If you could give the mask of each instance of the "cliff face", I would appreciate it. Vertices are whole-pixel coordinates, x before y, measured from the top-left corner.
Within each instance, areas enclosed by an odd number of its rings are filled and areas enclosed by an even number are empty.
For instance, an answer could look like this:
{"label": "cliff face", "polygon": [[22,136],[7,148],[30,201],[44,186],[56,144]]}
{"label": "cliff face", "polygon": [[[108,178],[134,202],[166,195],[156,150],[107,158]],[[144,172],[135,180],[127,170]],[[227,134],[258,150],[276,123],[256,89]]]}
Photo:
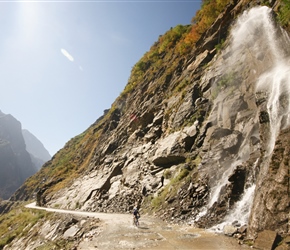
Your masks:
{"label": "cliff face", "polygon": [[[275,21],[272,10],[267,7],[254,7],[257,1],[232,1],[208,31],[204,34],[190,54],[184,57],[160,55],[167,62],[152,76],[150,66],[144,69],[143,77],[128,94],[122,95],[113,103],[112,107],[85,132],[73,139],[44,166],[38,174],[28,180],[15,194],[13,199],[29,199],[36,193],[38,204],[45,206],[58,206],[62,208],[102,211],[128,212],[137,201],[145,211],[158,213],[161,217],[177,221],[181,220],[207,228],[235,221],[240,225],[248,224],[248,237],[255,237],[256,232],[266,229],[289,232],[289,152],[287,137],[288,133],[290,108],[289,102],[290,84],[290,44],[288,35]],[[277,8],[278,1],[271,1],[271,5]],[[45,181],[39,185],[35,185],[40,178]],[[165,177],[164,183],[161,182],[161,176]],[[233,23],[235,17],[239,18]]]}
{"label": "cliff face", "polygon": [[41,142],[31,133],[28,130],[24,129],[23,128],[22,133],[26,145],[26,149],[28,153],[29,153],[34,164],[36,166],[37,170],[39,170],[43,164],[51,159],[51,157],[49,153]]}
{"label": "cliff face", "polygon": [[20,122],[10,115],[6,115],[1,112],[0,117],[0,197],[4,199],[8,199],[16,190],[18,188],[23,184],[26,179],[32,175],[37,171],[35,166],[32,162],[30,156],[26,150],[26,146],[22,135],[22,131]]}

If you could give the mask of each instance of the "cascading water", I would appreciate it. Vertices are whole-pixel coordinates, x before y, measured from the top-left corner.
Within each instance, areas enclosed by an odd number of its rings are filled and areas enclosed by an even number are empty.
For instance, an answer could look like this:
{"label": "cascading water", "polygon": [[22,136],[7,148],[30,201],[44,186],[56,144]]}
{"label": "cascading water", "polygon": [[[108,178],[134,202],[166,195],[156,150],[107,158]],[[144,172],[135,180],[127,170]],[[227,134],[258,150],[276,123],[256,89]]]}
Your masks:
{"label": "cascading water", "polygon": [[237,166],[242,162],[238,161],[235,161],[223,174],[220,179],[212,190],[210,197],[210,202],[209,200],[208,206],[211,207],[218,199],[220,191],[224,185],[225,186],[228,182],[228,178],[232,172],[236,167]]}
{"label": "cascading water", "polygon": [[[224,226],[228,224],[231,224],[235,222],[240,225],[242,226],[247,224],[250,212],[250,207],[252,203],[255,189],[256,186],[254,182],[254,177],[252,172],[249,177],[245,186],[244,192],[241,198],[235,205],[233,208],[226,217],[225,217],[223,222],[216,225],[209,230],[212,230],[218,232],[222,231]],[[258,159],[255,163],[253,168],[255,168],[257,163],[258,163]]]}
{"label": "cascading water", "polygon": [[275,27],[270,17],[270,9],[264,7],[263,9],[264,20],[267,19],[267,25],[268,31],[266,28],[270,52],[273,59],[272,67],[259,77],[256,87],[256,93],[261,91],[267,93],[267,109],[270,120],[270,126],[269,145],[266,152],[270,155],[272,152],[280,129],[288,127],[290,123],[290,104],[289,100],[290,94],[290,64],[289,55],[290,51],[284,49],[290,46],[290,40],[286,33],[280,30],[282,39],[282,41],[277,39],[277,32],[275,31]]}
{"label": "cascading water", "polygon": [[256,186],[257,185],[253,184],[251,186],[246,189],[245,190],[241,200],[236,203],[235,206],[231,212],[225,218],[223,222],[210,228],[210,230],[217,232],[222,232],[223,229],[225,225],[232,224],[236,222],[235,224],[243,226],[244,225],[246,225],[248,220],[250,211],[249,210],[249,205],[253,200],[254,191]]}
{"label": "cascading water", "polygon": [[[251,90],[256,93],[262,93],[265,97],[265,110],[268,114],[270,127],[265,150],[267,158],[271,156],[278,134],[281,129],[289,126],[290,122],[290,62],[289,58],[290,52],[290,40],[286,33],[276,27],[272,19],[271,9],[266,6],[253,8],[246,12],[238,19],[231,32],[232,41],[225,54],[230,55],[230,57],[225,56],[227,62],[225,63],[224,72],[239,70],[237,63],[242,64],[247,64],[247,58],[253,58],[250,63],[255,64],[251,71],[254,76],[255,74],[256,84]],[[207,207],[196,216],[195,221],[197,221],[208,212],[214,203],[218,201],[221,189],[229,183],[228,179],[238,165],[248,160],[250,153],[250,143],[251,133],[246,134],[242,127],[239,132],[243,133],[244,141],[232,161],[227,163],[227,168],[220,170],[221,174],[216,173],[216,180],[212,181],[211,190]],[[255,179],[252,172],[247,178],[243,194],[238,201],[234,204],[222,223],[214,227],[214,229],[221,228],[222,225],[231,223],[236,220],[241,224],[247,224],[247,222],[253,199],[255,187]],[[215,99],[217,100],[213,110],[228,110],[223,105],[222,99],[226,96],[222,93]],[[258,124],[259,111],[255,112],[256,124]],[[259,159],[254,163],[251,169],[255,169]],[[211,118],[218,120],[218,114],[216,114],[216,118]]]}
{"label": "cascading water", "polygon": [[281,128],[285,128],[289,126],[290,119],[290,104],[289,100],[290,86],[290,70],[289,63],[283,62],[283,58],[280,58],[281,61],[277,61],[273,68],[261,76],[257,84],[257,91],[262,91],[267,93],[267,110],[269,115],[270,121],[270,130],[269,141],[267,151],[268,156],[272,153],[275,143],[275,141]]}

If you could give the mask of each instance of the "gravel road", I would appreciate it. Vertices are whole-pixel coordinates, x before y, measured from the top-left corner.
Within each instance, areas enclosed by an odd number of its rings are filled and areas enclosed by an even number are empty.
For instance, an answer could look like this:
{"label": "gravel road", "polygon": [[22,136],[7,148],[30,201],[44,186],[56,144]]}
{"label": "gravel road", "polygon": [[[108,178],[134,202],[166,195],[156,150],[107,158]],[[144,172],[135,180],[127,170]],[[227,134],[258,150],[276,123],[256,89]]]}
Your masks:
{"label": "gravel road", "polygon": [[87,217],[92,217],[99,218],[102,222],[98,232],[94,234],[92,238],[81,241],[77,248],[79,250],[97,250],[128,249],[135,250],[140,249],[149,250],[177,250],[181,249],[214,250],[231,250],[250,249],[250,247],[243,245],[239,245],[235,239],[201,229],[195,228],[191,226],[183,225],[168,224],[160,219],[150,216],[141,216],[140,220],[140,224],[138,228],[132,225],[132,215],[128,214],[121,214],[97,213],[81,211],[65,210],[40,207],[35,206],[35,202],[26,206],[27,208],[42,209],[51,212],[70,214]]}

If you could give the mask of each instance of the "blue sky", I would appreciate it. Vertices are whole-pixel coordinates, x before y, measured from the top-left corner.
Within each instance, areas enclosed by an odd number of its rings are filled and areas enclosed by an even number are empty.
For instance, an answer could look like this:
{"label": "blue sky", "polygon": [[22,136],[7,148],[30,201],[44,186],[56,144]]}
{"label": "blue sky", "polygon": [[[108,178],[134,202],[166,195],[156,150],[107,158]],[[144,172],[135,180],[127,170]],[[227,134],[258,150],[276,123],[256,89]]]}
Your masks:
{"label": "blue sky", "polygon": [[72,1],[0,1],[0,85],[1,89],[0,110],[4,113],[12,115],[22,123],[22,127],[28,130],[38,138],[52,155],[64,146],[67,141],[86,130],[94,121],[102,115],[104,110],[109,108],[122,91],[127,83],[132,67],[163,33],[179,24],[190,24],[191,19],[200,7],[202,1]]}

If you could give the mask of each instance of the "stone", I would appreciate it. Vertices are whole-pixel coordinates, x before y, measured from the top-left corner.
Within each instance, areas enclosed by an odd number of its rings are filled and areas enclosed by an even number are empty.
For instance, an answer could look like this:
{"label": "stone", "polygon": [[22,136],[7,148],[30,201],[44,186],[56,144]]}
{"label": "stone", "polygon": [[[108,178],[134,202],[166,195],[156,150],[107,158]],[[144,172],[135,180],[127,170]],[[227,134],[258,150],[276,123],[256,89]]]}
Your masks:
{"label": "stone", "polygon": [[234,234],[238,232],[238,228],[232,225],[225,225],[223,229],[223,233],[228,236],[233,236]]}
{"label": "stone", "polygon": [[283,241],[288,244],[290,245],[290,235],[288,235]]}
{"label": "stone", "polygon": [[69,237],[74,237],[80,229],[79,229],[77,225],[73,225],[73,226],[66,230],[63,236],[64,239],[71,238]]}
{"label": "stone", "polygon": [[275,250],[289,250],[290,249],[289,244],[286,244],[284,243],[280,245],[275,248]]}
{"label": "stone", "polygon": [[241,225],[237,220],[233,222],[232,221],[232,225],[235,227],[239,228]]}
{"label": "stone", "polygon": [[265,230],[261,232],[259,232],[254,244],[254,247],[258,249],[265,250],[273,249],[274,244],[277,238],[277,233],[274,231],[269,230]]}
{"label": "stone", "polygon": [[183,130],[183,132],[187,134],[188,136],[192,137],[196,136],[197,132],[197,130],[196,125],[193,125],[189,127],[185,127]]}
{"label": "stone", "polygon": [[243,226],[238,229],[238,230],[241,234],[245,234],[247,230],[247,226],[245,225],[243,225]]}

